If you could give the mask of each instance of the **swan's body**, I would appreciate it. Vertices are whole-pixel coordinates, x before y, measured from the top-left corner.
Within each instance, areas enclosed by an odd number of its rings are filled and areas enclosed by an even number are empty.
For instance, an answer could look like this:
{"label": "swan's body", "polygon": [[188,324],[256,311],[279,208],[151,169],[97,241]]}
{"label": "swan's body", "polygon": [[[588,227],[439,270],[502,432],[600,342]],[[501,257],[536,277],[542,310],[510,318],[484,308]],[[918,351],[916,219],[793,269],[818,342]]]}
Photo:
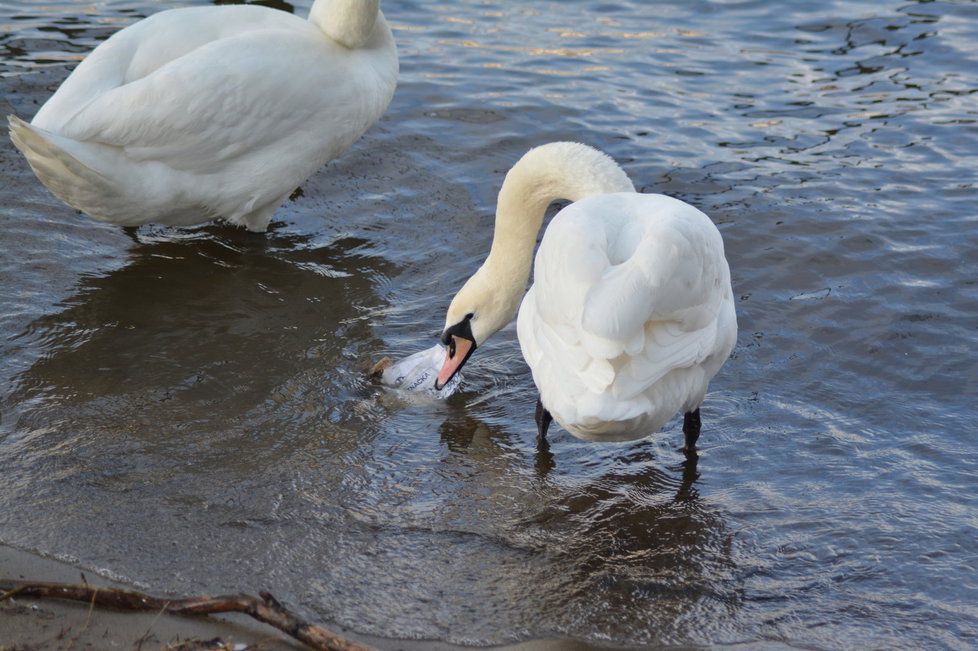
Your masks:
{"label": "swan's body", "polygon": [[[474,348],[511,319],[529,274],[535,240],[548,204],[560,198],[576,201],[559,212],[546,230],[534,263],[534,283],[524,296],[518,312],[518,335],[523,355],[531,369],[542,407],[569,432],[582,439],[613,441],[640,438],[656,432],[680,410],[695,418],[696,435],[699,429],[698,410],[710,382],[734,348],[737,330],[730,276],[720,233],[706,215],[682,201],[661,195],[636,193],[624,172],[607,156],[589,147],[572,143],[553,143],[530,151],[509,171],[499,195],[493,246],[485,263],[456,296],[448,313],[445,339],[468,356],[464,333],[470,333]],[[463,362],[457,350],[447,359],[439,380],[449,379]],[[687,431],[687,448],[696,441]]]}
{"label": "swan's body", "polygon": [[154,222],[181,226],[221,218],[254,230],[264,230],[278,205],[301,183],[325,163],[341,154],[381,116],[392,98],[399,66],[393,38],[376,0],[316,0],[308,20],[257,5],[197,7],[163,11],[122,30],[94,49],[29,123],[10,117],[11,136],[42,182],[63,201],[99,220],[125,225]]}
{"label": "swan's body", "polygon": [[679,411],[692,412],[702,403],[709,382],[732,351],[737,331],[730,279],[720,234],[705,214],[670,196],[632,193],[593,195],[568,206],[555,217],[545,234],[535,259],[534,282],[522,301],[517,322],[520,345],[540,393],[542,403],[565,429],[583,439],[620,440],[645,436],[658,430]]}

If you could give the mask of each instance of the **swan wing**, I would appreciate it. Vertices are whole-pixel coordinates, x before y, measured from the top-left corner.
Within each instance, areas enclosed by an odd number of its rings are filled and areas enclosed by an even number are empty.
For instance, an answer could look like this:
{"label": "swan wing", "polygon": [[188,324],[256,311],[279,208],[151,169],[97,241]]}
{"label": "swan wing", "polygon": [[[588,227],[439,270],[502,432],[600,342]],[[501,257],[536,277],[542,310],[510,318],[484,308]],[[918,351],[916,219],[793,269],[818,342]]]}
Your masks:
{"label": "swan wing", "polygon": [[521,308],[521,343],[526,336],[525,355],[535,374],[561,385],[564,393],[573,393],[574,410],[582,409],[588,400],[605,401],[586,410],[623,420],[642,406],[627,400],[640,394],[672,370],[698,365],[715,352],[718,342],[718,315],[731,283],[719,233],[706,215],[681,201],[658,195],[628,193],[588,198],[562,209],[546,232],[536,259],[532,301],[525,319]]}
{"label": "swan wing", "polygon": [[32,121],[35,126],[57,133],[66,122],[100,95],[148,76],[161,67],[180,58],[201,47],[229,37],[265,29],[302,29],[309,26],[306,22],[288,13],[257,6],[193,7],[165,10],[130,25],[115,33],[89,53],[38,112]]}
{"label": "swan wing", "polygon": [[[122,148],[131,161],[157,161],[177,169],[192,169],[199,172],[220,168],[231,158],[285,141],[300,148],[304,143],[294,136],[321,141],[323,120],[357,102],[357,80],[326,66],[306,47],[298,46],[296,35],[282,30],[245,34],[205,45],[163,66],[147,76],[99,95],[61,127],[61,134],[78,141],[91,142]],[[317,127],[317,133],[309,133],[310,124]],[[362,131],[358,128],[351,141]],[[322,45],[314,49],[322,54]]]}

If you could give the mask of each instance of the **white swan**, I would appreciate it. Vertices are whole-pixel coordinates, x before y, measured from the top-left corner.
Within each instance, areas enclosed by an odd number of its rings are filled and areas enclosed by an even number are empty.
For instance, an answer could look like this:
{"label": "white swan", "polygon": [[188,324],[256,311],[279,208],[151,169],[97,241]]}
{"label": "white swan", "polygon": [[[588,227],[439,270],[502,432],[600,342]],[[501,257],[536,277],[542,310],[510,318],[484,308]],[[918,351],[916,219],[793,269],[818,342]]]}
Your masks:
{"label": "white swan", "polygon": [[[493,241],[488,258],[451,301],[442,340],[449,348],[435,388],[451,380],[477,347],[511,320],[519,307],[517,336],[539,392],[537,418],[539,441],[543,444],[551,417],[572,434],[587,440],[617,441],[644,437],[659,430],[679,409],[684,412],[685,451],[693,456],[700,426],[699,409],[709,383],[735,347],[737,327],[729,270],[720,233],[704,213],[679,200],[657,194],[638,194],[621,168],[607,155],[582,144],[559,142],[532,149],[507,173],[498,197]],[[534,283],[519,303],[529,277],[536,238],[548,206],[558,198],[575,201],[552,218],[535,258]]]}
{"label": "white swan", "polygon": [[307,20],[267,7],[242,5],[182,8],[159,12],[116,33],[84,59],[29,123],[9,115],[10,138],[26,157],[38,177],[59,199],[99,220],[130,226],[151,222],[186,226],[219,218],[263,232],[276,209],[295,188],[328,161],[340,155],[382,115],[393,96],[398,70],[396,47],[377,0],[316,0]]}

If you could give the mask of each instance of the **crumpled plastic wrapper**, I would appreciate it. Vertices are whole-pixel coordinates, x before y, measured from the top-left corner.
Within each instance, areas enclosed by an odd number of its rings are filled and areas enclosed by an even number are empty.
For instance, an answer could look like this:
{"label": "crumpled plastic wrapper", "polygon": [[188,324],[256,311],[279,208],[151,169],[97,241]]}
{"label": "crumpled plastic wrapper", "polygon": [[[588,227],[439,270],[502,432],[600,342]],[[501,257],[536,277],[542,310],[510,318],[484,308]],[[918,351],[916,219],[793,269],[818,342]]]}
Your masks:
{"label": "crumpled plastic wrapper", "polygon": [[414,354],[395,362],[386,357],[377,362],[370,371],[370,375],[380,379],[381,384],[390,388],[414,393],[418,393],[441,399],[447,398],[457,390],[462,380],[461,373],[457,374],[439,392],[434,388],[435,380],[445,360],[446,348],[439,344]]}

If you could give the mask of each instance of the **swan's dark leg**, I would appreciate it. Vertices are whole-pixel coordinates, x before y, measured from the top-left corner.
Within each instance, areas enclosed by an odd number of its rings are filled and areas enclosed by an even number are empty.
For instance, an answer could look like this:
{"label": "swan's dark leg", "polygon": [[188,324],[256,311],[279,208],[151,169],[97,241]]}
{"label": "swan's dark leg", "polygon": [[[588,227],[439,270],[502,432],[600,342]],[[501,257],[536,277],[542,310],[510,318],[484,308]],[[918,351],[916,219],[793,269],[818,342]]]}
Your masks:
{"label": "swan's dark leg", "polygon": [[538,431],[537,442],[538,447],[548,447],[546,436],[547,431],[553,419],[549,411],[543,406],[539,396],[536,406],[535,419]]}
{"label": "swan's dark leg", "polygon": [[684,418],[683,431],[685,439],[685,443],[683,451],[688,457],[693,457],[697,456],[696,445],[700,432],[701,426],[700,411],[698,407],[695,411],[685,413]]}

